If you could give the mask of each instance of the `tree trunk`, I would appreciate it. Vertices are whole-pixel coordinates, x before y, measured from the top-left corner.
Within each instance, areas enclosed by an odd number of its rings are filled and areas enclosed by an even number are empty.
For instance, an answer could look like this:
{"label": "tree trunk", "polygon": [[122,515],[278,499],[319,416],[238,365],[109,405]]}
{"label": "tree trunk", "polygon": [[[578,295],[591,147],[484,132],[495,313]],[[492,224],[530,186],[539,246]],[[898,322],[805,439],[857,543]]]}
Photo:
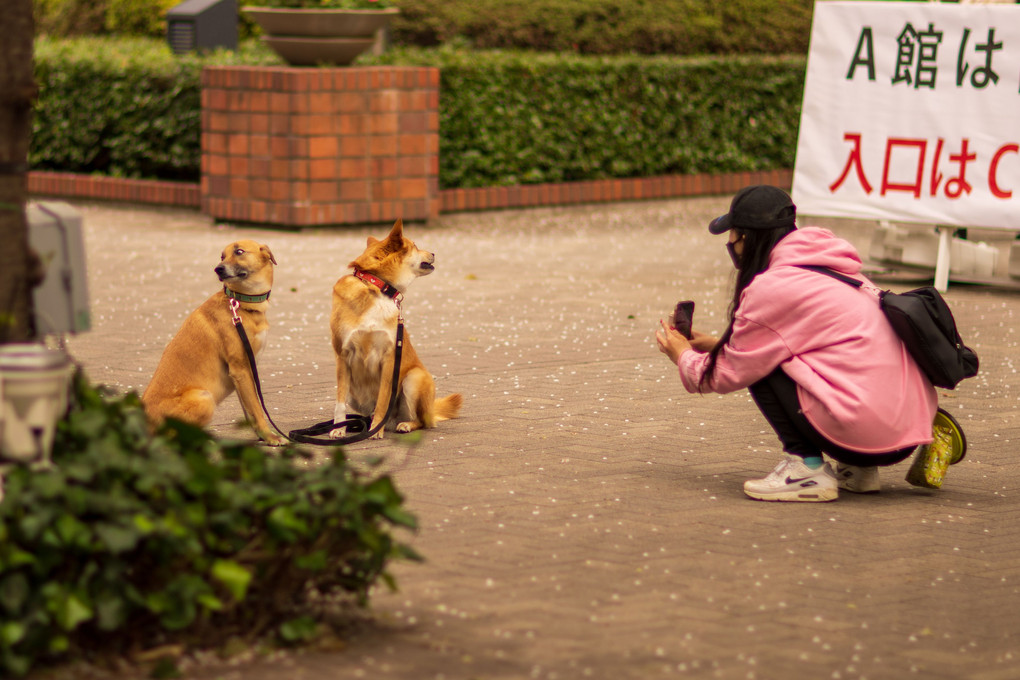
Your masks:
{"label": "tree trunk", "polygon": [[32,322],[31,273],[25,205],[27,198],[27,163],[32,107],[36,91],[33,74],[33,48],[34,26],[31,0],[3,0],[3,9],[0,13],[0,125],[0,343],[27,341],[33,337]]}

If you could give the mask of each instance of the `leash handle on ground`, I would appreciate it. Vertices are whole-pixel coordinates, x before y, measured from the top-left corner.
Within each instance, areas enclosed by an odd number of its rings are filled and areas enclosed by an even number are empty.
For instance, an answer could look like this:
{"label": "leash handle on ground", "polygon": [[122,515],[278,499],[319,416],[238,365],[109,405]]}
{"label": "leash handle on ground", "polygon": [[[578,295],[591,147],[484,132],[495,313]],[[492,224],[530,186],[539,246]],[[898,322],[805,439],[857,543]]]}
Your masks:
{"label": "leash handle on ground", "polygon": [[[265,404],[254,353],[237,310],[241,306],[236,299],[230,298],[229,302],[234,326],[248,359],[255,388],[265,416],[274,429],[290,441],[325,446],[339,446],[362,441],[371,437],[381,429],[395,411],[398,398],[399,375],[402,352],[404,330],[402,317],[398,315],[390,402],[385,416],[376,427],[370,429],[371,417],[356,414],[339,423],[335,423],[331,420],[320,422],[310,427],[290,431],[287,435],[283,435],[283,431],[272,419]],[[337,428],[345,428],[349,435],[335,439],[316,437]]]}

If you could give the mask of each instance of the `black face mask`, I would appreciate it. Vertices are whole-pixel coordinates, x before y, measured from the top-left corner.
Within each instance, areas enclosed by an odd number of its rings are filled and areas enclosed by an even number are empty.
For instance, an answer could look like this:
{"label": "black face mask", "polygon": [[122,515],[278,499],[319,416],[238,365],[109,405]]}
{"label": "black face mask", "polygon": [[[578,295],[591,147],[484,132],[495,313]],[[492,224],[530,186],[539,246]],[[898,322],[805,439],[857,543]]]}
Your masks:
{"label": "black face mask", "polygon": [[732,261],[735,268],[739,270],[740,268],[741,259],[740,255],[736,253],[735,248],[736,242],[729,242],[729,240],[726,244],[726,249]]}

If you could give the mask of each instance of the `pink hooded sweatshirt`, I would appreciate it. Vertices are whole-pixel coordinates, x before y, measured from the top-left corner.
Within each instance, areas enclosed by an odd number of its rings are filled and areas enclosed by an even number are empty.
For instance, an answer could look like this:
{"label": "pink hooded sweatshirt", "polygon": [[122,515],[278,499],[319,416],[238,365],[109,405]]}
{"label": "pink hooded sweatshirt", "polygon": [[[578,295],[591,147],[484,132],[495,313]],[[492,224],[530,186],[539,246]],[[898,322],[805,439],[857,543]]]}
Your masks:
{"label": "pink hooded sweatshirt", "polygon": [[[768,268],[753,280],[741,295],[730,340],[719,353],[714,373],[705,391],[725,393],[744,388],[767,376],[779,365],[797,384],[801,407],[809,422],[827,439],[847,449],[865,453],[888,452],[930,442],[938,396],[884,316],[878,304],[877,288],[859,289],[832,278],[794,265],[821,265],[871,284],[860,272],[861,260],[853,246],[824,228],[808,227],[794,230],[773,248]],[[709,355],[687,349],[678,360],[682,382],[688,391],[697,392]]]}

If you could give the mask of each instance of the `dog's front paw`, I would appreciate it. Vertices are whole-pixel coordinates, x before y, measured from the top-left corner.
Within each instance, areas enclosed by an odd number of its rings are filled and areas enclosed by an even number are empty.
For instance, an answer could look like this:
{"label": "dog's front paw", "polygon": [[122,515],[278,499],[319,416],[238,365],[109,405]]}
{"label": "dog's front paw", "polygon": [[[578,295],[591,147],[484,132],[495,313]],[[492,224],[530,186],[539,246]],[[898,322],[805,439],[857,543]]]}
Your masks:
{"label": "dog's front paw", "polygon": [[374,439],[382,439],[384,436],[384,432],[385,428],[384,427],[380,427],[378,431],[373,435],[369,438]]}
{"label": "dog's front paw", "polygon": [[413,421],[406,421],[399,423],[396,427],[396,431],[399,433],[408,433],[416,430],[420,428],[420,424]]}
{"label": "dog's front paw", "polygon": [[272,433],[268,433],[261,435],[261,437],[264,443],[269,446],[285,446],[289,441],[283,436]]}
{"label": "dog's front paw", "polygon": [[345,435],[346,429],[345,427],[340,427],[333,429],[327,435],[331,439],[340,439]]}

